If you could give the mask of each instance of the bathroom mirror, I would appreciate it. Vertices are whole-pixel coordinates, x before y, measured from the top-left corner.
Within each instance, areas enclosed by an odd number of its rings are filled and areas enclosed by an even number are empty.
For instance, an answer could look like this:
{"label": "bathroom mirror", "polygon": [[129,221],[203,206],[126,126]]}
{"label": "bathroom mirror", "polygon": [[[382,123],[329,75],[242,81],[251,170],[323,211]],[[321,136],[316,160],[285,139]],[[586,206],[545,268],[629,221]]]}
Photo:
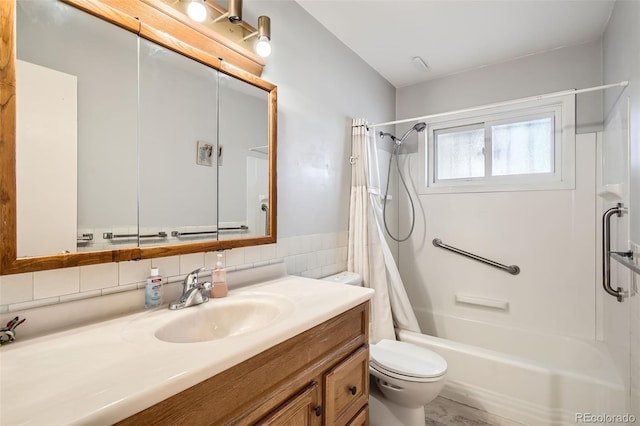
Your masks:
{"label": "bathroom mirror", "polygon": [[216,240],[218,225],[217,209],[218,168],[215,156],[218,134],[218,75],[218,71],[150,41],[140,39],[139,62],[139,212],[140,234],[146,236],[139,241],[140,246],[164,245],[168,241],[174,244],[183,244],[198,241]]}
{"label": "bathroom mirror", "polygon": [[17,1],[16,6],[16,101],[17,256],[22,258],[69,252],[95,250],[138,246],[137,238],[102,239],[102,233],[138,236],[137,202],[138,140],[138,36],[63,3],[55,1]]}
{"label": "bathroom mirror", "polygon": [[268,153],[269,141],[267,137],[269,124],[264,113],[268,104],[268,94],[262,90],[244,83],[239,80],[226,75],[220,75],[219,96],[220,103],[219,138],[220,143],[218,208],[220,216],[220,231],[218,235],[220,239],[234,239],[238,233],[244,233],[248,236],[260,236],[269,234],[270,211],[269,206],[269,170]]}
{"label": "bathroom mirror", "polygon": [[[210,55],[212,41],[142,2],[51,0],[0,2],[2,32],[0,86],[2,130],[0,148],[1,252],[0,275],[108,262],[183,254],[276,242],[275,218],[276,86],[226,63],[219,55]],[[164,29],[162,33],[146,22]]]}

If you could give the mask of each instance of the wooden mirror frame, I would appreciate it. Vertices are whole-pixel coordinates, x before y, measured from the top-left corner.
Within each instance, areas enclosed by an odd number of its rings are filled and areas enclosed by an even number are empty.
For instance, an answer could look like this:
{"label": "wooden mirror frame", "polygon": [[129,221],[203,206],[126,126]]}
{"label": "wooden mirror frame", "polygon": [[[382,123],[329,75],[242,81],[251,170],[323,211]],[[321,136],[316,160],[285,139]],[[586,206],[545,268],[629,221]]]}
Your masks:
{"label": "wooden mirror frame", "polygon": [[275,243],[277,227],[276,154],[277,138],[277,86],[237,67],[247,64],[245,68],[259,73],[251,54],[241,55],[237,49],[231,49],[184,20],[174,18],[162,11],[164,5],[158,0],[131,1],[111,0],[59,0],[210,67],[268,92],[268,116],[269,212],[269,235],[261,237],[210,241],[184,244],[149,247],[137,247],[87,252],[68,253],[22,258],[17,258],[16,173],[16,30],[16,0],[4,1],[0,2],[0,275],[4,275],[104,263],[144,259]]}

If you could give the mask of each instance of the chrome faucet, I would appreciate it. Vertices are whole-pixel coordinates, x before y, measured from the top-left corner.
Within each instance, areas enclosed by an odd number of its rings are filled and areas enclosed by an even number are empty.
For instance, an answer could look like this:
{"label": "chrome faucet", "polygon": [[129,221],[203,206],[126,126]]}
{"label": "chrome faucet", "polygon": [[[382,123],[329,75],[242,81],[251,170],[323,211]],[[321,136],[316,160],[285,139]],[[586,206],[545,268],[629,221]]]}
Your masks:
{"label": "chrome faucet", "polygon": [[169,309],[173,310],[185,308],[208,302],[209,298],[208,293],[213,286],[211,282],[198,283],[198,273],[204,271],[204,266],[191,272],[186,276],[183,282],[183,292],[181,297],[177,300],[169,304]]}

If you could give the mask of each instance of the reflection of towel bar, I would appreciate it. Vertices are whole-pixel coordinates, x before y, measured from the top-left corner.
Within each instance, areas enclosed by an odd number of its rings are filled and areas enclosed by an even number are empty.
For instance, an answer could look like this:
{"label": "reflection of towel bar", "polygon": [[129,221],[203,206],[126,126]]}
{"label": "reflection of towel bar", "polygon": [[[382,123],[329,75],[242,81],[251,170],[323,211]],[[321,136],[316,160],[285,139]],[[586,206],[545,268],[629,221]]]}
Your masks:
{"label": "reflection of towel bar", "polygon": [[83,233],[81,237],[77,237],[77,243],[86,243],[93,240],[93,233]]}
{"label": "reflection of towel bar", "polygon": [[219,229],[220,231],[235,230],[240,230],[245,231],[249,229],[248,226],[244,225],[240,225],[242,226],[234,227],[220,227]]}
{"label": "reflection of towel bar", "polygon": [[269,207],[266,203],[261,205],[261,210],[266,213],[265,214],[265,234],[268,235],[270,234],[270,222]]}
{"label": "reflection of towel bar", "polygon": [[[172,231],[171,234],[172,237],[191,236],[203,235],[214,234],[218,233],[217,229],[212,231],[198,231],[188,232]],[[235,230],[242,231],[246,231],[249,229],[247,225],[243,225],[236,227],[223,227],[219,228],[219,231],[230,231]]]}
{"label": "reflection of towel bar", "polygon": [[167,232],[159,232],[155,234],[146,234],[142,235],[136,234],[115,234],[110,232],[108,233],[103,233],[103,239],[107,239],[130,238],[167,238]]}

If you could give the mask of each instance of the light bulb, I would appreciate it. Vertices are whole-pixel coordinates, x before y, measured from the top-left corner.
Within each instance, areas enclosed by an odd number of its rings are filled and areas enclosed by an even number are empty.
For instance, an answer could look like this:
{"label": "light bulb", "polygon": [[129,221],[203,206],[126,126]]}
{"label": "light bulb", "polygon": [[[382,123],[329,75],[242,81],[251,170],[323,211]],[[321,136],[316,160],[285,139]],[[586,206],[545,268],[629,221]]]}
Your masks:
{"label": "light bulb", "polygon": [[265,36],[261,36],[258,41],[256,45],[256,51],[259,56],[264,57],[268,57],[271,53],[271,47],[269,38]]}
{"label": "light bulb", "polygon": [[187,8],[187,12],[190,18],[197,22],[203,22],[207,16],[207,12],[206,8],[204,4],[204,0],[192,0],[189,4]]}

